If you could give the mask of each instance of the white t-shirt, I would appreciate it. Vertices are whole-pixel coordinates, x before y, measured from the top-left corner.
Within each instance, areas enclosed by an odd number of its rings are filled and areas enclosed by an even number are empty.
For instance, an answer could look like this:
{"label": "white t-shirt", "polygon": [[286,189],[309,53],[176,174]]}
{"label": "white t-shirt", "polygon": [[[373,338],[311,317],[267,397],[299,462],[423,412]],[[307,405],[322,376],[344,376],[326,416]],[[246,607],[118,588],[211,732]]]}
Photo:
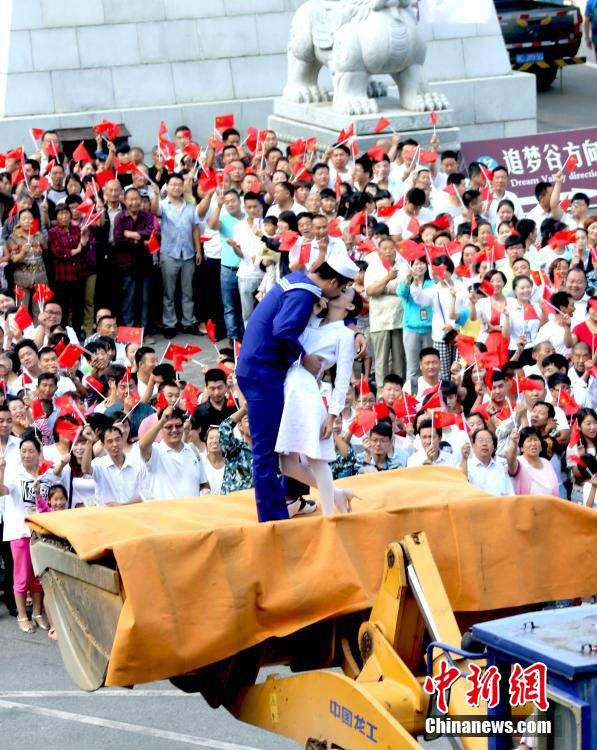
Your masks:
{"label": "white t-shirt", "polygon": [[91,463],[92,473],[95,486],[96,501],[98,505],[105,505],[109,502],[124,503],[134,499],[142,497],[142,491],[145,481],[146,472],[137,452],[131,451],[124,455],[123,467],[119,468],[113,463],[111,456],[107,455],[93,459]]}
{"label": "white t-shirt", "polygon": [[214,467],[209,460],[206,453],[201,454],[201,461],[205,475],[210,487],[210,494],[215,495],[221,494],[221,487],[224,475],[225,465],[219,468]]}
{"label": "white t-shirt", "polygon": [[255,262],[255,257],[262,252],[262,245],[261,241],[253,232],[246,219],[236,223],[233,229],[233,240],[240,246],[243,256],[239,263],[237,275],[238,278],[253,279],[263,279],[264,273]]}
{"label": "white t-shirt", "polygon": [[[31,531],[24,521],[26,517],[37,512],[36,502],[32,490],[37,477],[30,474],[20,462],[12,472],[5,471],[4,483],[10,494],[0,496],[0,514],[3,518],[4,523],[3,538],[4,542],[10,541],[31,536]],[[49,488],[56,483],[56,478],[50,470],[38,478],[41,486],[40,493],[41,497],[46,499]]]}
{"label": "white t-shirt", "polygon": [[152,445],[151,457],[146,463],[148,478],[148,484],[144,493],[145,499],[152,500],[195,497],[200,494],[200,485],[208,482],[201,460],[189,444],[183,444],[182,450],[178,451],[168,447],[164,441]]}

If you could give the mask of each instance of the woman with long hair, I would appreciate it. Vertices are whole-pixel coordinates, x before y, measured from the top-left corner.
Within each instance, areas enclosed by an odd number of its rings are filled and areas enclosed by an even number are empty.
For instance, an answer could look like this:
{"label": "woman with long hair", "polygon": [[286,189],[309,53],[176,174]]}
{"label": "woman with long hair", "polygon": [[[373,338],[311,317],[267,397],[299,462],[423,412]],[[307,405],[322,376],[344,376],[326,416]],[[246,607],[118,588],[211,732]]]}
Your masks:
{"label": "woman with long hair", "polygon": [[578,431],[578,441],[573,445],[569,445],[566,452],[566,460],[573,482],[571,494],[571,500],[574,502],[582,502],[582,484],[583,480],[579,465],[576,462],[579,456],[586,454],[593,456],[597,456],[597,412],[591,408],[586,407],[580,409],[576,414],[574,418],[576,427]]}
{"label": "woman with long hair", "polygon": [[416,303],[411,292],[413,287],[428,289],[434,286],[434,282],[430,279],[426,257],[414,259],[410,265],[404,281],[399,283],[396,291],[398,296],[402,299],[403,311],[403,340],[406,362],[406,381],[412,381],[419,372],[419,352],[424,348],[432,346],[432,311],[430,306],[423,306]]}

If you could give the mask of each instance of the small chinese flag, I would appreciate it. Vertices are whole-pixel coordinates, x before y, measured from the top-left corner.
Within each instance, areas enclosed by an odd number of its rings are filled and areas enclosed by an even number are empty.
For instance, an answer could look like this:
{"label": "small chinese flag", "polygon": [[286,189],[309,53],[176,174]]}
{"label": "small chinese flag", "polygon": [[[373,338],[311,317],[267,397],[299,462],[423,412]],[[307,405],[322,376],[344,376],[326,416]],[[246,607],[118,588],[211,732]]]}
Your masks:
{"label": "small chinese flag", "polygon": [[410,394],[403,391],[401,396],[395,401],[392,408],[397,418],[411,422],[416,415],[420,407],[416,398]]}
{"label": "small chinese flag", "polygon": [[160,249],[160,243],[155,233],[156,232],[152,232],[148,242],[148,249],[151,255],[157,253]]}
{"label": "small chinese flag", "polygon": [[451,241],[446,243],[442,246],[442,250],[446,253],[451,256],[457,253],[462,251],[462,246],[460,242],[455,241]]}
{"label": "small chinese flag", "polygon": [[416,216],[412,216],[406,228],[412,235],[417,235],[420,229],[420,224]]}
{"label": "small chinese flag", "polygon": [[587,468],[587,466],[583,459],[580,456],[576,455],[571,455],[569,460],[574,463],[580,467]]}
{"label": "small chinese flag", "polygon": [[79,360],[84,352],[84,351],[80,346],[70,343],[69,343],[58,357],[58,364],[60,368],[67,369],[74,366]]}
{"label": "small chinese flag", "polygon": [[437,160],[438,156],[437,152],[429,150],[420,149],[419,156],[419,164],[429,164],[433,163]]}
{"label": "small chinese flag", "polygon": [[40,227],[39,220],[35,219],[33,219],[30,223],[29,231],[29,235],[32,237],[36,235],[39,231]]}
{"label": "small chinese flag", "polygon": [[472,278],[472,266],[461,264],[455,268],[455,274],[460,278]]}
{"label": "small chinese flag", "polygon": [[104,386],[101,381],[96,378],[92,376],[87,376],[85,380],[85,384],[89,386],[94,390],[100,394],[103,394]]}
{"label": "small chinese flag", "polygon": [[442,407],[441,398],[441,394],[438,388],[431,396],[423,405],[422,408],[426,410],[429,409],[439,409]]}
{"label": "small chinese flag", "polygon": [[40,141],[42,138],[45,131],[43,128],[31,128],[31,132],[32,136],[35,141]]}
{"label": "small chinese flag", "polygon": [[342,194],[341,185],[341,179],[339,175],[337,175],[335,183],[335,186],[336,198],[340,198]]}
{"label": "small chinese flag", "polygon": [[24,298],[26,292],[17,285],[15,285],[14,290],[14,295],[16,299],[20,299]]}
{"label": "small chinese flag", "polygon": [[217,341],[216,334],[216,325],[211,319],[206,322],[206,332],[210,341],[215,345]]}
{"label": "small chinese flag", "polygon": [[[194,354],[202,352],[202,348],[198,346],[192,345],[186,345],[184,348],[184,355],[187,357],[192,357]],[[239,348],[240,350],[240,344],[241,343],[235,342],[238,343]]]}
{"label": "small chinese flag", "polygon": [[181,400],[184,400],[187,413],[192,415],[197,407],[199,397],[200,393],[200,389],[191,383],[187,383],[181,393]]}
{"label": "small chinese flag", "polygon": [[374,410],[378,421],[390,417],[390,410],[387,404],[383,402],[374,404]]}
{"label": "small chinese flag", "polygon": [[449,229],[451,224],[451,220],[449,215],[444,213],[435,218],[433,222],[433,225],[440,230],[444,230]]}
{"label": "small chinese flag", "polygon": [[567,160],[564,166],[565,169],[570,173],[572,173],[575,169],[578,164],[578,158],[574,155],[570,155]]}
{"label": "small chinese flag", "polygon": [[299,237],[298,233],[292,230],[286,230],[280,234],[279,252],[288,252],[294,245],[297,241]]}
{"label": "small chinese flag", "polygon": [[431,112],[430,114],[430,118],[433,125],[435,129],[435,127],[437,124],[438,119],[437,114],[436,112]]}
{"label": "small chinese flag", "polygon": [[354,215],[350,221],[349,226],[349,231],[352,236],[357,235],[361,233],[361,227],[366,226],[367,220],[367,215],[364,209],[363,210]]}
{"label": "small chinese flag", "polygon": [[45,460],[45,461],[40,462],[37,473],[38,478],[53,468],[53,463],[54,462]]}
{"label": "small chinese flag", "polygon": [[204,171],[199,179],[199,188],[202,193],[205,193],[216,188],[217,186],[217,172],[208,170],[206,175]]}
{"label": "small chinese flag", "polygon": [[93,212],[95,207],[93,201],[89,198],[87,198],[77,206],[76,209],[79,213],[82,213],[89,217]]}
{"label": "small chinese flag", "polygon": [[340,220],[337,216],[328,222],[328,235],[331,237],[342,237],[342,231],[340,227]]}
{"label": "small chinese flag", "polygon": [[368,156],[373,160],[377,162],[382,160],[384,158],[385,154],[383,147],[379,146],[375,146],[370,148],[367,152]]}
{"label": "small chinese flag", "polygon": [[370,432],[377,422],[377,416],[374,410],[370,409],[358,410],[355,418],[349,426],[349,430],[351,434],[357,437],[363,437]]}
{"label": "small chinese flag", "polygon": [[32,403],[31,407],[32,417],[34,421],[40,419],[44,418],[45,415],[43,405],[40,400],[36,399]]}
{"label": "small chinese flag", "polygon": [[561,203],[560,206],[563,212],[565,213],[568,211],[570,202],[568,197],[567,195]]}
{"label": "small chinese flag", "polygon": [[306,148],[306,143],[303,139],[299,138],[296,141],[290,144],[289,149],[291,155],[296,156],[303,154]]}
{"label": "small chinese flag", "polygon": [[378,122],[373,133],[378,134],[387,129],[389,127],[391,127],[391,122],[384,117],[381,117]]}
{"label": "small chinese flag", "polygon": [[239,355],[240,357],[241,346],[241,342],[234,340],[233,345],[234,351],[234,355],[235,363],[237,362]]}
{"label": "small chinese flag", "polygon": [[493,296],[495,292],[495,288],[493,284],[486,280],[484,280],[480,285],[479,289],[483,292],[489,297]]}
{"label": "small chinese flag", "polygon": [[163,392],[163,391],[159,393],[159,394],[156,401],[156,410],[161,411],[169,406],[169,403],[166,398]]}
{"label": "small chinese flag", "polygon": [[457,334],[455,341],[458,353],[464,359],[468,365],[474,361],[476,353],[475,344],[475,338],[462,334]]}
{"label": "small chinese flag", "polygon": [[190,156],[194,161],[198,160],[201,153],[201,149],[199,145],[191,142],[184,149],[184,153]]}
{"label": "small chinese flag", "polygon": [[567,391],[562,389],[559,394],[559,403],[567,417],[577,413],[580,407],[579,406],[571,394]]}
{"label": "small chinese flag", "polygon": [[35,284],[35,291],[33,297],[34,301],[41,305],[51,300],[54,296],[54,292],[45,284]]}
{"label": "small chinese flag", "polygon": [[92,158],[89,154],[84,144],[84,141],[81,141],[74,151],[73,154],[73,160],[79,162],[93,162]]}
{"label": "small chinese flag", "polygon": [[216,116],[215,121],[215,128],[219,131],[228,129],[234,127],[234,116],[235,115],[231,114]]}
{"label": "small chinese flag", "polygon": [[111,169],[105,169],[97,172],[95,176],[98,183],[103,188],[106,184],[108,182],[115,179],[115,172]]}
{"label": "small chinese flag", "polygon": [[401,207],[401,201],[393,205],[389,206],[382,206],[378,208],[378,217],[383,218],[389,218],[395,214]]}
{"label": "small chinese flag", "polygon": [[540,319],[537,313],[533,304],[527,304],[523,306],[524,321],[538,320]]}
{"label": "small chinese flag", "polygon": [[298,265],[301,266],[305,265],[309,262],[311,254],[311,242],[303,244],[300,248],[300,252],[298,260]]}
{"label": "small chinese flag", "polygon": [[55,425],[55,429],[56,433],[64,437],[72,443],[76,438],[80,428],[79,425],[73,423],[68,420],[64,419],[58,419]]}
{"label": "small chinese flag", "polygon": [[22,303],[21,303],[17,311],[14,316],[14,320],[17,325],[22,332],[34,323],[30,315]]}
{"label": "small chinese flag", "polygon": [[433,418],[434,422],[434,427],[438,429],[442,429],[456,424],[456,414],[438,411],[437,413],[436,411]]}
{"label": "small chinese flag", "polygon": [[576,243],[576,230],[564,230],[555,233],[548,241],[549,246],[553,248],[561,247],[566,245]]}
{"label": "small chinese flag", "polygon": [[432,272],[438,275],[440,279],[443,279],[447,271],[447,266],[443,265],[437,265],[432,267]]}
{"label": "small chinese flag", "polygon": [[48,190],[50,186],[49,181],[47,177],[43,175],[39,177],[38,185],[39,191],[44,192]]}
{"label": "small chinese flag", "polygon": [[143,333],[144,329],[140,327],[141,328],[118,326],[117,341],[121,343],[136,343],[141,345],[143,340]]}
{"label": "small chinese flag", "polygon": [[366,254],[373,252],[377,250],[375,243],[371,240],[367,240],[356,245],[356,251]]}
{"label": "small chinese flag", "polygon": [[66,347],[67,343],[65,342],[64,338],[61,338],[54,347],[54,351],[55,351],[57,356],[59,357]]}

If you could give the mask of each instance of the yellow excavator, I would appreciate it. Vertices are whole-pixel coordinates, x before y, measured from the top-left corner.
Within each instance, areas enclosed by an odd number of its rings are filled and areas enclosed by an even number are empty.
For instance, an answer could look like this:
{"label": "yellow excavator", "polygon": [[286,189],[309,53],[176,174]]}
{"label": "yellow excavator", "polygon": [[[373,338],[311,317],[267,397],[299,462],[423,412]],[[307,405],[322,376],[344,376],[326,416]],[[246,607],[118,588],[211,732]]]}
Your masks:
{"label": "yellow excavator", "polygon": [[[360,494],[368,496],[368,511],[330,518],[307,517],[289,522],[256,524],[252,497],[206,498],[45,514],[31,518],[31,552],[36,575],[40,576],[66,670],[76,685],[89,692],[105,686],[129,686],[166,677],[184,692],[201,693],[211,707],[223,706],[238,719],[295,741],[309,750],[415,750],[426,733],[426,718],[440,715],[437,699],[422,687],[448,666],[464,678],[473,663],[484,669],[496,660],[470,630],[471,626],[523,613],[528,620],[538,619],[547,600],[587,596],[597,591],[596,514],[555,498],[495,498],[476,491],[454,469],[401,471],[400,477],[352,478]],[[468,680],[458,678],[450,688],[447,717],[486,717],[488,707],[468,705]],[[482,750],[511,747],[483,736],[450,738],[466,750]],[[591,750],[585,716],[579,708],[582,743],[536,745],[549,750]],[[261,667],[288,665],[293,675],[272,675],[258,683]],[[514,709],[524,717],[532,712],[530,703]],[[499,655],[501,667],[508,672],[507,654]]]}

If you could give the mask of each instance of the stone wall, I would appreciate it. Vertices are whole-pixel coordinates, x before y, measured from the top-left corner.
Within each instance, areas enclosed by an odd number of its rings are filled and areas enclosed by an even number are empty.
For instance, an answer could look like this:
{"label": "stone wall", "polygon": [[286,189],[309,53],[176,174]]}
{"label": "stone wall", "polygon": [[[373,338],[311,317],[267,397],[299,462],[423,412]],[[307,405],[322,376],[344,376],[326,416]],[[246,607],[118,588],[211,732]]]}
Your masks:
{"label": "stone wall", "polygon": [[[190,126],[200,140],[207,136],[216,114],[233,112],[240,128],[263,124],[272,110],[272,98],[280,94],[286,79],[286,44],[293,11],[303,0],[92,0],[4,0],[7,11],[0,20],[0,151],[24,141],[29,123],[39,127],[71,127],[89,125],[104,117],[125,123],[133,135],[132,141],[149,149],[162,118],[172,128],[183,122]],[[463,140],[535,132],[534,77],[512,73],[496,18],[486,25],[453,25],[443,28],[425,27],[429,42],[426,70],[433,85],[447,94],[455,111],[455,124],[460,125]]]}

